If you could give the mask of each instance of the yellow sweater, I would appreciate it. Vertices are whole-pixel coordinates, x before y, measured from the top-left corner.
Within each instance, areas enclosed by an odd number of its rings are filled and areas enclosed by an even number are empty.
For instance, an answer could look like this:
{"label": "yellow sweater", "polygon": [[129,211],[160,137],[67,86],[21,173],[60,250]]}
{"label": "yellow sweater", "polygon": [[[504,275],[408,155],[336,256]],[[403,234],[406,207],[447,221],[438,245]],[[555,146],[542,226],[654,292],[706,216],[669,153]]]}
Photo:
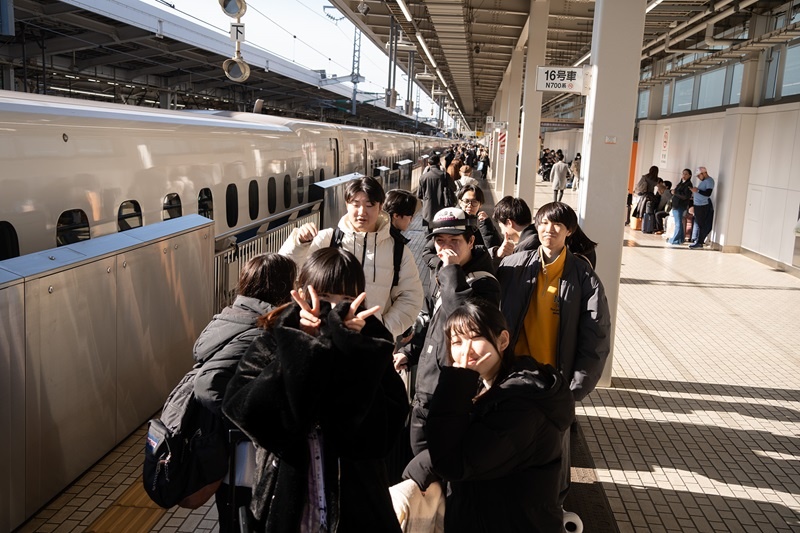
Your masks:
{"label": "yellow sweater", "polygon": [[544,264],[540,248],[540,257],[542,257],[542,267],[538,273],[534,293],[531,298],[527,312],[523,321],[523,329],[520,333],[515,348],[515,353],[519,355],[529,355],[542,364],[549,364],[555,367],[560,316],[559,293],[560,280],[563,272],[566,254],[563,250],[555,260],[548,265]]}

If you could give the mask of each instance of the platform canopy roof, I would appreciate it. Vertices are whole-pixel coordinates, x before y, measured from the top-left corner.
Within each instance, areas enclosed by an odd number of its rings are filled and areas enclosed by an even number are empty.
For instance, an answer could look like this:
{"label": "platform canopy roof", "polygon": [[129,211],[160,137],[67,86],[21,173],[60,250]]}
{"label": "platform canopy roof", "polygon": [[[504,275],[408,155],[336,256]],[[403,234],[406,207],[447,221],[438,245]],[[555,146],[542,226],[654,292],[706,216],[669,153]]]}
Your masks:
{"label": "platform canopy roof", "polygon": [[[417,58],[421,58],[430,74],[439,71],[468,120],[479,119],[488,114],[515,48],[524,48],[527,42],[529,13],[532,0],[330,0],[378,46],[385,47],[389,40],[391,17],[402,27],[403,40],[414,47]],[[761,15],[787,3],[783,0],[640,0],[647,8],[642,47],[642,63],[644,84],[653,83],[690,72],[686,66],[682,71],[663,68],[658,60],[693,53],[717,54],[717,60],[695,64],[695,70],[713,68],[723,61],[731,61],[753,52],[798,37],[795,27],[759,41],[749,36],[754,15]],[[595,0],[550,0],[547,35],[546,64],[554,66],[574,66],[591,51]],[[430,92],[433,85],[442,86],[438,75],[422,82]],[[403,66],[407,52],[399,51],[398,62]],[[419,40],[424,41],[427,53]]]}
{"label": "platform canopy roof", "polygon": [[258,98],[263,100],[263,113],[405,131],[433,132],[437,128],[385,106],[383,96],[358,94],[357,116],[351,115],[352,87],[340,84],[326,84],[318,71],[309,70],[270,52],[244,43],[241,50],[251,68],[250,78],[238,84],[226,78],[220,65],[233,54],[233,45],[228,36],[164,10],[137,0],[121,2],[113,0],[14,0],[14,36],[0,36],[0,65],[3,69],[3,88],[40,93],[156,107],[207,108],[250,111]]}

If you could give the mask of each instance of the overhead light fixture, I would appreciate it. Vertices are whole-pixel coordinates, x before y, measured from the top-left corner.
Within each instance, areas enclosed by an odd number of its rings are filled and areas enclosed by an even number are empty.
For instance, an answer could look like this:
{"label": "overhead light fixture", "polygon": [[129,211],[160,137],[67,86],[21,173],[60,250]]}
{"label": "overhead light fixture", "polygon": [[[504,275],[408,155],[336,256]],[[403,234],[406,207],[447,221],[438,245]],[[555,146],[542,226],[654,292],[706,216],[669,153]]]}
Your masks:
{"label": "overhead light fixture", "polygon": [[408,7],[405,1],[406,0],[397,0],[397,2],[407,21],[412,22],[413,20]]}
{"label": "overhead light fixture", "polygon": [[427,72],[427,68],[426,66],[424,72],[420,72],[416,73],[415,77],[419,80],[434,80],[437,78],[434,74]]}
{"label": "overhead light fixture", "polygon": [[652,0],[646,7],[645,13],[647,14],[657,7],[660,4],[665,0]]}
{"label": "overhead light fixture", "polygon": [[360,14],[364,16],[368,15],[369,11],[370,11],[370,7],[362,0],[358,5],[356,9],[357,9]]}
{"label": "overhead light fixture", "polygon": [[447,82],[445,81],[443,76],[440,70],[437,68],[436,72],[438,76],[445,88],[449,87],[448,86]]}
{"label": "overhead light fixture", "polygon": [[437,68],[437,64],[425,42],[424,39],[420,33],[416,33],[416,37],[423,49],[431,64],[432,68]]}

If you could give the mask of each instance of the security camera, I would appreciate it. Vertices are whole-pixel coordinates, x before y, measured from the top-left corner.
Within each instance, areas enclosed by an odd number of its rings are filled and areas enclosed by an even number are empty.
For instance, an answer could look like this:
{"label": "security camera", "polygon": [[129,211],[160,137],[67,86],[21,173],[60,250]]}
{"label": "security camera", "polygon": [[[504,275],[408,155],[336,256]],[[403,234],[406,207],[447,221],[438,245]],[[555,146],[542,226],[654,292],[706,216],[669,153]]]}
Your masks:
{"label": "security camera", "polygon": [[363,1],[362,1],[358,4],[357,9],[361,15],[366,16],[370,11],[370,7]]}
{"label": "security camera", "polygon": [[481,50],[479,45],[476,44],[473,50],[476,55],[480,53]]}

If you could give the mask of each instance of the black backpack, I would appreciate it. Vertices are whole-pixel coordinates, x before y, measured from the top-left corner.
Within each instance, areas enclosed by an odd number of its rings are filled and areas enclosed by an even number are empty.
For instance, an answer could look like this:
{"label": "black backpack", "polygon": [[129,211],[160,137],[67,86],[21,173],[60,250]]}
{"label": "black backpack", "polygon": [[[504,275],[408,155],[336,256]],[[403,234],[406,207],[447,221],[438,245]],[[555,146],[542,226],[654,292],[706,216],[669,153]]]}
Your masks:
{"label": "black backpack", "polygon": [[[394,239],[393,256],[393,265],[394,273],[391,287],[396,287],[399,283],[399,278],[401,269],[402,259],[404,251],[405,243],[402,235],[398,233],[390,232],[393,239]],[[340,248],[345,233],[337,226],[334,230],[329,246],[330,248]]]}
{"label": "black backpack", "polygon": [[149,420],[143,468],[143,481],[145,490],[154,503],[169,509],[175,505],[195,509],[204,504],[215,493],[228,469],[228,456],[227,441],[221,417],[202,406],[194,397],[194,381],[200,369],[199,363],[183,378],[167,398],[160,418]]}

